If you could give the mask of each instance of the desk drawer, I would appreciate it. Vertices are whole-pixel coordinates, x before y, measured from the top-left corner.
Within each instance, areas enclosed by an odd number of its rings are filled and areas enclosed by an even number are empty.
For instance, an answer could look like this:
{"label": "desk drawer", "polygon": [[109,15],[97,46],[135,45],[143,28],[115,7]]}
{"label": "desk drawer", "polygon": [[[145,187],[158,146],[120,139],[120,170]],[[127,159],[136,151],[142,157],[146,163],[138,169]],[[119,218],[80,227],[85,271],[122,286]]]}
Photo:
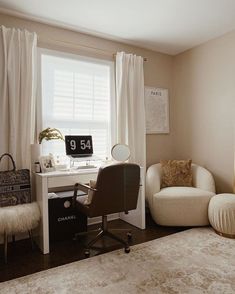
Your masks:
{"label": "desk drawer", "polygon": [[90,173],[88,174],[75,175],[67,176],[60,176],[56,177],[48,178],[48,188],[61,187],[67,186],[71,186],[78,182],[83,183],[89,183],[90,180],[96,180],[97,176],[97,173]]}

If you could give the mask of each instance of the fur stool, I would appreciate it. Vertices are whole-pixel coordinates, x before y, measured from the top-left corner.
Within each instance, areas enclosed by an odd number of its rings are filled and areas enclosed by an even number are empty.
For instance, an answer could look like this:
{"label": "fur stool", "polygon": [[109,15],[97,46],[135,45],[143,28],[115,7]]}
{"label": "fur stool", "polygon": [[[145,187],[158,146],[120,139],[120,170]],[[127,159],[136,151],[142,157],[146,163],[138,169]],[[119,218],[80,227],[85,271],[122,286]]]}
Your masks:
{"label": "fur stool", "polygon": [[4,252],[5,262],[7,262],[7,252],[8,236],[9,234],[14,235],[18,233],[28,232],[32,242],[32,235],[31,233],[32,229],[36,228],[39,223],[40,219],[40,212],[37,202],[22,204],[14,206],[0,207],[0,234],[4,234]]}

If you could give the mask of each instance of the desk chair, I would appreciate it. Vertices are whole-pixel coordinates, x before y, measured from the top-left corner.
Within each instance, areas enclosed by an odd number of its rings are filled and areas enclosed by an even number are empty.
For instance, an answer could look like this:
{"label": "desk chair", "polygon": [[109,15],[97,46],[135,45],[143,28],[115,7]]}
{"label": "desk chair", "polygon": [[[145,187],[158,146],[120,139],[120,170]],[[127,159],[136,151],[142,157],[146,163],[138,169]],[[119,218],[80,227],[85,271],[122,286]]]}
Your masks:
{"label": "desk chair", "polygon": [[[128,213],[128,211],[136,209],[140,182],[140,168],[138,165],[129,163],[121,163],[100,168],[97,178],[96,187],[92,188],[87,185],[76,183],[74,189],[74,204],[78,211],[89,217],[93,217],[102,216],[102,225],[97,236],[92,241],[87,244],[85,252],[86,257],[89,257],[90,253],[90,249],[98,240],[104,236],[107,236],[123,244],[126,253],[130,253],[129,243],[111,233],[108,229],[107,215],[109,214],[123,212]],[[87,193],[92,193],[91,203],[87,204],[87,196],[77,197],[77,190],[81,190]],[[131,237],[130,231],[127,235],[129,240]]]}

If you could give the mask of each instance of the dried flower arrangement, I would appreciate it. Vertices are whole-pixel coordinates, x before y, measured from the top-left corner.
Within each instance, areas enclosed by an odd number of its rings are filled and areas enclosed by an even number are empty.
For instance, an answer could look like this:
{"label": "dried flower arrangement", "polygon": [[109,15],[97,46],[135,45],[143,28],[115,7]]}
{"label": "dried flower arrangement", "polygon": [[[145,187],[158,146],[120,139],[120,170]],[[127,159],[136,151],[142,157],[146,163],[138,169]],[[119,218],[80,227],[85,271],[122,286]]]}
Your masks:
{"label": "dried flower arrangement", "polygon": [[40,131],[38,139],[40,145],[41,144],[43,139],[48,140],[46,141],[58,139],[65,141],[64,140],[62,133],[57,129],[55,128],[51,128],[49,127],[47,128],[41,132]]}

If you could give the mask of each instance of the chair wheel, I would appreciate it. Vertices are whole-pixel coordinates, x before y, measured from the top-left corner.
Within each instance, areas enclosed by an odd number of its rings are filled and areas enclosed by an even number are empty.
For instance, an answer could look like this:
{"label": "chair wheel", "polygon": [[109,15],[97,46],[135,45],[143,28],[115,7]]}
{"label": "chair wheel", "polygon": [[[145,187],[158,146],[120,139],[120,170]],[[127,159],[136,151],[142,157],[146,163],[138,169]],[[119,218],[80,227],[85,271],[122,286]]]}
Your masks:
{"label": "chair wheel", "polygon": [[89,258],[90,256],[90,250],[88,249],[86,249],[84,253],[86,258]]}
{"label": "chair wheel", "polygon": [[129,253],[130,251],[130,247],[125,247],[125,253]]}
{"label": "chair wheel", "polygon": [[131,232],[128,232],[127,235],[128,241],[131,241],[132,240],[132,236]]}

